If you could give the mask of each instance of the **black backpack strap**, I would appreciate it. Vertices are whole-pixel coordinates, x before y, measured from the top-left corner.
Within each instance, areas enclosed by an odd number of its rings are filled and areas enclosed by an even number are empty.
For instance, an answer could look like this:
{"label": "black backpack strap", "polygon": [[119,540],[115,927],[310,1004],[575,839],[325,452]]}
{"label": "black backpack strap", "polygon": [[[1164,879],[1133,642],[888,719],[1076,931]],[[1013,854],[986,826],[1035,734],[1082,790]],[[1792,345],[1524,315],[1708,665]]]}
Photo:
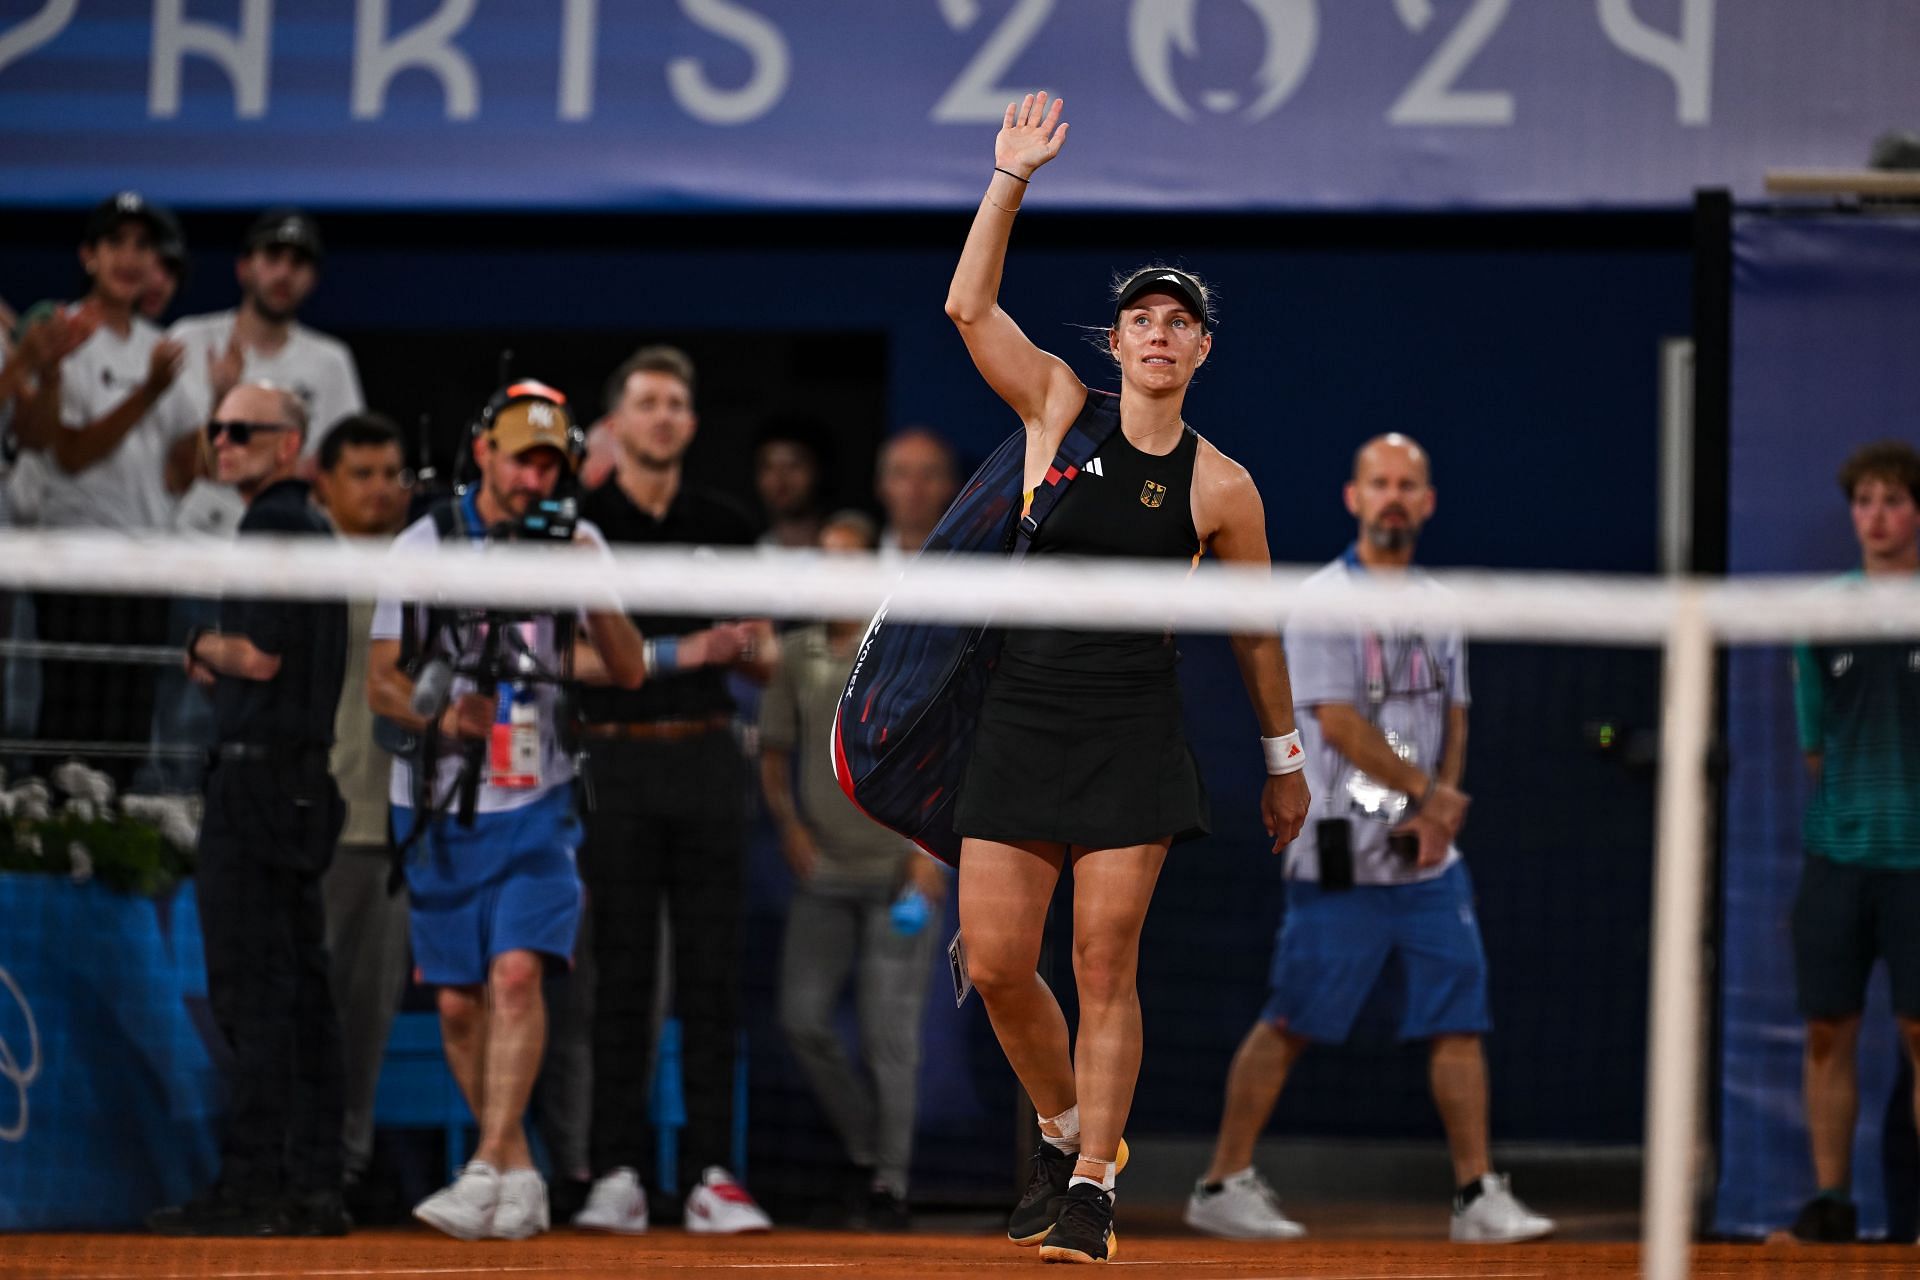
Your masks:
{"label": "black backpack strap", "polygon": [[[430,724],[417,735],[407,734],[406,739],[412,749],[409,763],[416,821],[406,840],[396,840],[389,820],[389,850],[391,859],[388,886],[390,895],[404,885],[406,856],[438,818],[433,796],[441,745],[437,726]],[[424,633],[418,622],[418,607],[410,603],[403,605],[399,665],[410,677],[417,675],[423,652],[451,622],[451,611],[435,606],[427,606]],[[438,498],[428,510],[440,541],[445,542],[464,535],[458,496],[449,495]]]}
{"label": "black backpack strap", "polygon": [[1036,487],[1019,524],[1012,559],[1019,560],[1025,556],[1040,528],[1085,463],[1094,457],[1120,424],[1119,395],[1089,389],[1085,403],[1068,430],[1041,484]]}

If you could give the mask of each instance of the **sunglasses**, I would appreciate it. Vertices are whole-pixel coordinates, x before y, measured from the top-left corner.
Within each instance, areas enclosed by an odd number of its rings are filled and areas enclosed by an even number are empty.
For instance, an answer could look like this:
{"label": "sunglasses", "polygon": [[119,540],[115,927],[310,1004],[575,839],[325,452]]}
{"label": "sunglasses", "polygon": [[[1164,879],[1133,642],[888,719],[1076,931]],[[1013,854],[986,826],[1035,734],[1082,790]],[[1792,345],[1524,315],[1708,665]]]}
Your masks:
{"label": "sunglasses", "polygon": [[206,424],[206,437],[209,443],[217,443],[224,434],[237,446],[246,447],[255,433],[281,432],[295,429],[285,424],[260,422],[213,420]]}

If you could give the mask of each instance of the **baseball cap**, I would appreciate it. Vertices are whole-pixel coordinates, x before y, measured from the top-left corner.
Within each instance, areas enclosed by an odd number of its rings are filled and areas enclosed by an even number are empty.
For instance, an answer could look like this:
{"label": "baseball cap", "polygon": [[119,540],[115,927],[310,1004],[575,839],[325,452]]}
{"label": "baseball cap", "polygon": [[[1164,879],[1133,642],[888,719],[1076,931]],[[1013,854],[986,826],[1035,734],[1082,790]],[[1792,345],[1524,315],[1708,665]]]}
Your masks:
{"label": "baseball cap", "polygon": [[266,212],[249,228],[244,241],[245,251],[249,253],[265,247],[285,246],[302,252],[317,262],[324,256],[322,244],[315,221],[304,212],[294,208],[277,208]]}
{"label": "baseball cap", "polygon": [[536,381],[527,381],[508,386],[500,397],[505,401],[488,419],[485,433],[496,448],[514,456],[537,447],[549,447],[558,451],[571,469],[574,465],[575,443],[571,418],[563,393]]}
{"label": "baseball cap", "polygon": [[1200,322],[1203,329],[1210,329],[1211,323],[1205,287],[1193,276],[1176,268],[1156,266],[1138,270],[1122,284],[1116,295],[1115,319],[1138,298],[1150,293],[1166,293],[1178,298]]}
{"label": "baseball cap", "polygon": [[[127,222],[138,222],[146,227],[155,246],[159,246],[167,239],[171,218],[137,191],[127,190],[115,194],[97,205],[89,216],[82,243],[86,245],[96,244]],[[171,229],[177,237],[177,223]]]}

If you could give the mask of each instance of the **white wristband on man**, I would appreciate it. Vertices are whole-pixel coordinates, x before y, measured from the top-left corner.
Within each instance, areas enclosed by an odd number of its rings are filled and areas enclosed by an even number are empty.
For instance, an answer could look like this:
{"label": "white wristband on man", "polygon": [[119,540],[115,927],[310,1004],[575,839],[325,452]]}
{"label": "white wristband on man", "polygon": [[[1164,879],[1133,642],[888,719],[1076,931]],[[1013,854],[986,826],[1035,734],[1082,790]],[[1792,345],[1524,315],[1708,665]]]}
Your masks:
{"label": "white wristband on man", "polygon": [[1292,773],[1304,768],[1307,759],[1298,730],[1275,737],[1262,737],[1261,741],[1268,775],[1283,775]]}

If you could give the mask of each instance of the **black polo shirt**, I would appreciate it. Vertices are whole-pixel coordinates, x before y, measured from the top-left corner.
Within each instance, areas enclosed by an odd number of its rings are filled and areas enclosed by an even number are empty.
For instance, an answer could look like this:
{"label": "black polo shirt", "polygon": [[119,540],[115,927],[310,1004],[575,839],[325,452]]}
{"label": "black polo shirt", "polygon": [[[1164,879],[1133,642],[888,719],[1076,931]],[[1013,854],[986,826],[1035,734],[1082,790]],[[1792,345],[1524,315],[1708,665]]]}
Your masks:
{"label": "black polo shirt", "polygon": [[[586,496],[581,514],[599,527],[610,543],[655,546],[732,547],[753,546],[758,535],[747,514],[722,494],[682,487],[661,519],[637,507],[613,479]],[[637,691],[591,686],[581,694],[580,707],[586,720],[602,722],[638,722],[729,714],[735,709],[723,668],[703,668],[683,674],[648,678]],[[712,618],[635,613],[629,616],[645,637],[653,638],[684,635],[714,625]]]}
{"label": "black polo shirt", "polygon": [[[230,599],[221,601],[220,628],[223,633],[245,635],[258,650],[281,659],[277,676],[264,682],[219,675],[212,693],[217,739],[222,743],[243,743],[289,749],[330,747],[346,669],[348,613],[344,600]],[[310,502],[307,483],[283,479],[256,493],[238,527],[238,536],[269,534],[333,535],[332,525]]]}

